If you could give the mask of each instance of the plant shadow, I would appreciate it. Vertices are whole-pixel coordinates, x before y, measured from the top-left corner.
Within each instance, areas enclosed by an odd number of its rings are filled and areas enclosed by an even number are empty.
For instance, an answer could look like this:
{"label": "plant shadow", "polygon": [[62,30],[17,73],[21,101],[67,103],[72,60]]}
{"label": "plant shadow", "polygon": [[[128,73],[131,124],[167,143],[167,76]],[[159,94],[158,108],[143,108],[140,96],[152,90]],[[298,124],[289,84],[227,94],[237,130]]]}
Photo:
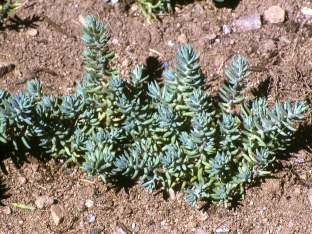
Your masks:
{"label": "plant shadow", "polygon": [[2,203],[2,200],[9,199],[7,198],[11,197],[11,194],[6,193],[11,189],[7,187],[7,185],[2,183],[2,178],[0,178],[0,206],[4,206],[6,204]]}
{"label": "plant shadow", "polygon": [[35,23],[43,20],[40,19],[40,16],[35,15],[27,17],[24,19],[22,19],[16,15],[13,15],[15,16],[9,18],[6,23],[5,26],[1,26],[0,30],[2,30],[5,28],[19,32],[21,29],[28,28],[35,28],[39,26]]}
{"label": "plant shadow", "polygon": [[[222,2],[220,1],[213,0],[214,5],[218,8],[226,8],[235,9],[238,5],[240,1],[241,0],[223,0]],[[195,2],[195,0],[172,0],[171,3],[174,9],[175,4],[187,5]]]}
{"label": "plant shadow", "polygon": [[[52,157],[48,155],[44,155],[41,150],[37,147],[32,147],[32,149],[28,149],[22,148],[19,150],[14,149],[13,145],[8,144],[6,145],[2,145],[1,149],[2,153],[0,159],[0,170],[6,175],[10,174],[9,173],[6,168],[4,164],[4,160],[10,158],[17,169],[20,169],[24,164],[25,163],[30,163],[29,159],[28,161],[28,156],[30,155],[39,161],[44,163],[50,160],[51,160]],[[34,146],[39,144],[33,143]]]}

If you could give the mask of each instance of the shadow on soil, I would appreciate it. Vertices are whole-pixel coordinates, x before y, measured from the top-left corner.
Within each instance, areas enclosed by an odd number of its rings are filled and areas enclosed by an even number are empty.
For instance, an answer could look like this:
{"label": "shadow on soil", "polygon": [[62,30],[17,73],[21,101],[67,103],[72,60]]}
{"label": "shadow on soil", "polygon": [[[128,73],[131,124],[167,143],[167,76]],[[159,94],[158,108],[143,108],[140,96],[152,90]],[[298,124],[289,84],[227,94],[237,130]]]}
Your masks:
{"label": "shadow on soil", "polygon": [[[241,0],[221,0],[219,1],[213,0],[213,2],[217,8],[228,8],[235,9],[238,5],[240,1]],[[174,1],[170,1],[173,6],[176,4],[187,5],[188,5],[195,2],[195,0],[172,0]]]}
{"label": "shadow on soil", "polygon": [[[24,28],[35,28],[39,26],[36,23],[36,22],[41,21],[40,16],[35,16],[37,15],[30,16],[24,19],[19,18],[17,15],[14,15],[14,17],[8,19],[7,24],[6,22],[5,28],[19,32],[19,30],[23,29]],[[0,28],[1,31],[4,28]]]}
{"label": "shadow on soil", "polygon": [[2,182],[2,180],[0,177],[0,206],[4,206],[6,205],[2,203],[2,200],[8,199],[11,195],[11,194],[6,193],[11,189],[7,187],[5,183],[4,185]]}
{"label": "shadow on soil", "polygon": [[[24,164],[25,163],[30,163],[29,159],[28,161],[28,156],[30,155],[36,159],[41,162],[46,162],[52,159],[52,157],[47,155],[43,155],[39,148],[38,147],[33,147],[32,149],[22,149],[22,148],[18,151],[13,148],[13,146],[7,145],[2,145],[1,149],[0,166],[0,170],[6,175],[10,174],[9,173],[6,169],[6,168],[3,162],[6,159],[11,158],[12,161],[14,165],[17,169],[20,169]],[[35,143],[33,143],[34,146],[39,145]]]}

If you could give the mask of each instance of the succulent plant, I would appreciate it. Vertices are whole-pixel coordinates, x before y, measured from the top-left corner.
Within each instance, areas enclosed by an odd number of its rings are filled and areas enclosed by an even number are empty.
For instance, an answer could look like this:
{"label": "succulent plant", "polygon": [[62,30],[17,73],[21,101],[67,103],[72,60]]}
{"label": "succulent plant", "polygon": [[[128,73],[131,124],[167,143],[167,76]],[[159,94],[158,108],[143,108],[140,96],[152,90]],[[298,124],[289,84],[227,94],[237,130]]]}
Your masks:
{"label": "succulent plant", "polygon": [[172,68],[164,72],[165,78],[163,88],[156,81],[148,83],[147,71],[141,66],[136,66],[127,79],[120,77],[117,70],[109,65],[115,54],[109,51],[107,44],[110,35],[106,31],[108,24],[104,24],[92,16],[87,16],[82,38],[86,47],[83,56],[85,74],[82,83],[77,86],[76,93],[60,97],[53,95],[47,96],[42,90],[41,83],[37,80],[27,82],[27,91],[16,94],[11,94],[0,90],[0,141],[4,144],[12,144],[16,150],[29,150],[36,143],[44,154],[65,158],[67,163],[73,162],[79,164],[82,170],[88,173],[90,177],[100,176],[104,182],[117,175],[126,176],[141,181],[142,185],[152,191],[159,187],[181,189],[185,189],[187,195],[185,200],[194,206],[198,200],[206,200],[227,206],[235,197],[244,195],[244,188],[258,178],[268,175],[267,166],[274,161],[278,151],[285,150],[292,142],[296,128],[296,121],[301,121],[308,110],[308,106],[305,101],[300,101],[281,103],[277,101],[271,109],[264,98],[255,98],[249,102],[244,94],[248,86],[245,81],[250,74],[248,61],[240,55],[233,61],[231,67],[225,70],[227,81],[219,90],[219,97],[211,97],[205,76],[201,73],[200,55],[195,53],[194,48],[187,44],[180,47]]}

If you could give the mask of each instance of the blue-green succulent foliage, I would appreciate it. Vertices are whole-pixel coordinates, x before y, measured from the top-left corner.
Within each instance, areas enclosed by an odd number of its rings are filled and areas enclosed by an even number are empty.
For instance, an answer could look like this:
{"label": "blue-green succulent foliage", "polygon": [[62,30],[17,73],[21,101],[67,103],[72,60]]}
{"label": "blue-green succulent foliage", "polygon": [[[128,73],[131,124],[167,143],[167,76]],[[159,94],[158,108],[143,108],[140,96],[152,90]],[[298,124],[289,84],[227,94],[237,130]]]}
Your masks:
{"label": "blue-green succulent foliage", "polygon": [[251,183],[257,178],[268,174],[267,165],[274,161],[277,152],[284,149],[291,143],[295,129],[295,121],[304,119],[303,115],[307,110],[306,102],[284,103],[278,102],[270,109],[265,99],[254,99],[250,104],[244,94],[248,84],[244,81],[250,74],[248,61],[240,55],[225,72],[228,80],[220,89],[219,97],[212,97],[209,92],[209,87],[205,85],[206,80],[200,70],[199,55],[194,52],[194,48],[187,44],[180,47],[172,70],[166,70],[164,86],[160,87],[157,82],[147,82],[146,72],[142,66],[136,66],[127,79],[120,77],[115,68],[110,67],[109,63],[114,57],[114,53],[109,51],[107,44],[110,36],[106,29],[109,24],[103,24],[92,16],[87,16],[82,38],[86,47],[83,56],[85,74],[75,93],[61,97],[53,95],[47,96],[42,90],[41,83],[37,80],[27,82],[27,91],[17,94],[10,94],[4,91],[0,91],[0,141],[4,144],[12,144],[17,151],[39,146],[43,153],[67,159],[67,163],[72,162],[78,163],[84,171],[88,172],[90,177],[98,175],[105,181],[118,174],[141,180],[143,186],[152,191],[160,185],[167,189],[171,187],[186,189],[186,201],[195,206],[197,200],[203,199],[227,205],[237,195],[243,195],[245,185]]}

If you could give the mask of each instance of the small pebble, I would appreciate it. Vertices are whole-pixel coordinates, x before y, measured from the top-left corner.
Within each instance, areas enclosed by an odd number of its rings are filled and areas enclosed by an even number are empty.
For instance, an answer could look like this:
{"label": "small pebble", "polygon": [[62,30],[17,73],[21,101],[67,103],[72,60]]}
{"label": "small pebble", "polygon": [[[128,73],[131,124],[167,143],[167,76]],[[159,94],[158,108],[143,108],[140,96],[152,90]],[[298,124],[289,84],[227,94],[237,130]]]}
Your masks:
{"label": "small pebble", "polygon": [[169,40],[168,43],[168,45],[172,47],[173,45],[174,47],[174,43],[175,44],[173,40]]}
{"label": "small pebble", "polygon": [[138,10],[138,7],[134,5],[132,7],[131,5],[131,9],[134,13],[135,12]]}
{"label": "small pebble", "polygon": [[302,7],[301,13],[306,17],[304,18],[308,18],[307,19],[312,17],[312,8],[305,7],[303,9]]}
{"label": "small pebble", "polygon": [[132,228],[133,230],[136,226],[135,222],[134,224],[133,222],[131,226]]}
{"label": "small pebble", "polygon": [[78,20],[83,26],[87,26],[86,25],[85,17],[81,15],[79,15]]}
{"label": "small pebble", "polygon": [[223,25],[222,28],[223,33],[226,35],[231,33],[232,31],[232,29],[227,25]]}
{"label": "small pebble", "polygon": [[161,69],[164,69],[169,67],[170,65],[168,61],[167,61],[163,63],[161,67]]}
{"label": "small pebble", "polygon": [[91,230],[91,234],[97,234],[102,232],[103,230],[103,228],[96,228]]}
{"label": "small pebble", "polygon": [[230,229],[230,228],[223,227],[219,227],[215,229],[215,233],[229,233]]}
{"label": "small pebble", "polygon": [[215,34],[206,34],[208,35],[204,36],[204,38],[210,41],[212,41],[216,39],[217,37],[217,35]]}
{"label": "small pebble", "polygon": [[168,193],[169,191],[169,196],[171,200],[175,200],[176,196],[175,195],[175,191],[171,188],[170,187]]}
{"label": "small pebble", "polygon": [[87,208],[85,204],[79,204],[78,207],[78,211],[80,212],[84,212]]}
{"label": "small pebble", "polygon": [[261,22],[261,18],[260,14],[256,13],[255,13],[239,19],[236,22],[236,26],[237,26],[243,30],[247,31],[249,30],[253,30],[261,28],[262,24]]}
{"label": "small pebble", "polygon": [[125,67],[129,67],[131,63],[129,60],[130,59],[124,59],[122,62],[122,66]]}
{"label": "small pebble", "polygon": [[33,37],[37,35],[38,33],[39,32],[35,29],[29,29],[27,32],[28,35]]}
{"label": "small pebble", "polygon": [[119,0],[111,0],[112,4],[115,4],[119,2]]}
{"label": "small pebble", "polygon": [[169,225],[168,224],[166,220],[162,220],[164,221],[161,221],[160,225],[161,223],[161,226]]}
{"label": "small pebble", "polygon": [[10,207],[8,206],[2,206],[4,207],[0,207],[0,215],[2,213],[8,215],[12,213],[10,212],[12,212]]}
{"label": "small pebble", "polygon": [[112,42],[113,44],[117,45],[119,43],[118,39],[114,38],[113,37]]}
{"label": "small pebble", "polygon": [[18,177],[18,181],[20,185],[21,185],[25,184],[27,180],[26,179],[25,177]]}
{"label": "small pebble", "polygon": [[60,225],[64,220],[65,212],[65,210],[63,206],[56,204],[55,204],[50,207],[50,211],[52,216],[52,218],[56,226]]}
{"label": "small pebble", "polygon": [[279,23],[284,22],[286,13],[284,12],[286,11],[279,6],[273,6],[269,8],[264,12],[264,19],[268,21],[268,22],[273,24],[275,23]]}
{"label": "small pebble", "polygon": [[93,214],[88,214],[86,218],[88,222],[95,222],[96,216]]}
{"label": "small pebble", "polygon": [[88,199],[87,199],[85,203],[85,206],[89,208],[91,208],[94,204],[94,202],[92,200]]}

